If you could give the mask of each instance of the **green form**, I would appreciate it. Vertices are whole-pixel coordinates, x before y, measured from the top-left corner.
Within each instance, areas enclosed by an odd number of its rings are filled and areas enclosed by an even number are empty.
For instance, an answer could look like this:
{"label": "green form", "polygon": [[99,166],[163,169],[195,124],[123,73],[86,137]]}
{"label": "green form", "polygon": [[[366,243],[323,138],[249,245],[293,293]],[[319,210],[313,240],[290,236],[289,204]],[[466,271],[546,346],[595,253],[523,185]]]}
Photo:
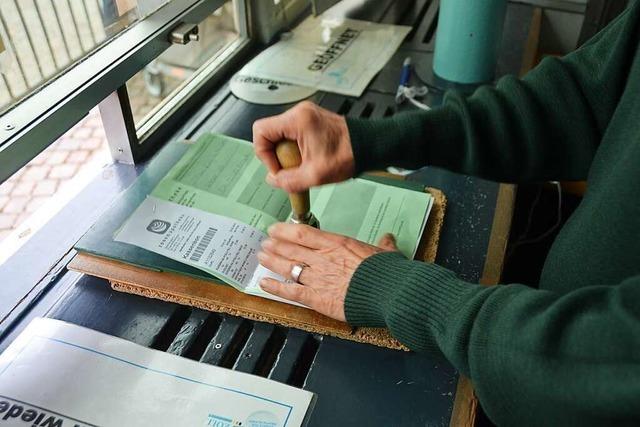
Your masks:
{"label": "green form", "polygon": [[[265,183],[266,169],[255,156],[252,145],[248,142],[217,134],[204,134],[185,154],[154,189],[151,195],[157,198],[238,220],[265,232],[272,223],[288,220],[291,212],[288,196],[284,191],[272,188]],[[361,179],[355,179],[339,184],[333,184],[311,189],[311,209],[319,220],[321,229],[348,236],[374,245],[384,233],[393,233],[403,254],[409,258],[414,256],[433,202],[430,194],[387,185]]]}
{"label": "green form", "polygon": [[410,258],[414,257],[432,205],[433,199],[430,194],[378,183],[362,179],[355,179],[343,183],[324,186],[311,190],[311,209],[318,217],[321,229],[348,236],[367,243],[375,245],[385,233],[392,233],[396,238],[398,247],[403,254]]}
{"label": "green form", "polygon": [[275,189],[265,183],[266,169],[255,156],[251,143],[217,134],[204,134],[185,154],[154,189],[151,195],[161,199],[239,220],[265,232],[270,225],[276,222],[287,220],[291,210],[287,194],[281,190]]}

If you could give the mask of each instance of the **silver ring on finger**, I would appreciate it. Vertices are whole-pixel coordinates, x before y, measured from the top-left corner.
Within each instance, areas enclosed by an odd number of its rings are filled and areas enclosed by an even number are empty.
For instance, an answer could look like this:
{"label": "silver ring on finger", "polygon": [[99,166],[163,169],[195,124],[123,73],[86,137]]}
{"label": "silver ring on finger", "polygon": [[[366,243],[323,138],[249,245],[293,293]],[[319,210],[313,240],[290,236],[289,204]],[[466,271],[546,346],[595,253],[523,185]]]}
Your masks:
{"label": "silver ring on finger", "polygon": [[298,263],[300,264],[294,264],[291,270],[290,275],[292,279],[295,283],[300,283],[299,280],[301,274],[305,267],[309,266],[303,263]]}

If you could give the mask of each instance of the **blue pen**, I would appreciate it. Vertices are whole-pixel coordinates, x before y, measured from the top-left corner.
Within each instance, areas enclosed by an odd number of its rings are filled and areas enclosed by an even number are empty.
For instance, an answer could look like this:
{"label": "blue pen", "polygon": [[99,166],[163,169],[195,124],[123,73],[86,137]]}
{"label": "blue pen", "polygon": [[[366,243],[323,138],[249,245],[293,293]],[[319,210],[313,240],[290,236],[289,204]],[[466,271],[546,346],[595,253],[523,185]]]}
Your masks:
{"label": "blue pen", "polygon": [[403,64],[399,86],[397,92],[395,99],[398,104],[403,102],[405,98],[404,93],[404,88],[408,86],[411,73],[411,59],[412,58],[408,57],[404,60]]}

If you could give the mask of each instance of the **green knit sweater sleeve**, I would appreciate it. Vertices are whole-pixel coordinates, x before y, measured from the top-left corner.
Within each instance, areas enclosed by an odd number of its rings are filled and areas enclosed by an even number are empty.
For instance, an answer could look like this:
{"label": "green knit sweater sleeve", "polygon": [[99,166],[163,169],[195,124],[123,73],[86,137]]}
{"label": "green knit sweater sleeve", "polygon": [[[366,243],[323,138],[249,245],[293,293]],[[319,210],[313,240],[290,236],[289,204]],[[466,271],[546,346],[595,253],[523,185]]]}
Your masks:
{"label": "green knit sweater sleeve", "polygon": [[528,422],[540,425],[631,425],[640,423],[640,313],[634,301],[640,301],[640,276],[632,277],[621,283],[587,287],[563,295],[516,284],[488,287],[463,282],[448,270],[436,265],[408,260],[398,253],[386,252],[367,258],[356,271],[349,287],[345,307],[348,322],[355,326],[387,326],[395,337],[415,351],[439,351],[461,372],[470,377],[488,415],[499,425],[522,425]]}
{"label": "green knit sweater sleeve", "polygon": [[595,152],[623,90],[638,41],[639,2],[632,2],[631,6],[606,29],[580,49],[563,58],[548,58],[522,79],[509,76],[502,78],[495,87],[481,87],[469,99],[453,92],[448,93],[441,107],[431,111],[401,114],[385,119],[347,119],[356,165],[356,173],[392,165],[410,168],[432,165],[467,174],[505,182],[522,182],[554,179],[573,180],[585,179]]}

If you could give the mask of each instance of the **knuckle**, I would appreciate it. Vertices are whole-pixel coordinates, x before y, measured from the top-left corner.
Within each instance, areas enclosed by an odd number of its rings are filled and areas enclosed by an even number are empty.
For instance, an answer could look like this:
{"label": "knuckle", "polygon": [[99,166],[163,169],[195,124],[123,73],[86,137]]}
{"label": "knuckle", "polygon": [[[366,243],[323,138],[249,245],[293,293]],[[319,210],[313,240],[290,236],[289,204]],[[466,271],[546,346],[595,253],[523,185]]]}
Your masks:
{"label": "knuckle", "polygon": [[308,100],[304,100],[297,104],[298,108],[301,109],[307,110],[311,110],[316,108],[316,104]]}
{"label": "knuckle", "polygon": [[298,120],[301,127],[303,128],[307,128],[311,127],[313,123],[313,120],[312,115],[306,112],[302,112],[299,116]]}
{"label": "knuckle", "polygon": [[301,225],[300,225],[295,228],[294,233],[294,238],[298,241],[303,241],[308,231],[304,228],[309,226]]}
{"label": "knuckle", "polygon": [[305,236],[309,235],[309,233],[313,233],[314,232],[318,230],[316,229],[310,225],[305,224],[301,224],[302,231]]}
{"label": "knuckle", "polygon": [[319,120],[319,116],[316,110],[312,108],[305,108],[300,111],[298,119],[301,125],[305,127],[314,127],[318,124]]}
{"label": "knuckle", "polygon": [[298,285],[290,288],[289,293],[290,298],[294,300],[300,300],[303,296],[304,292],[304,288],[303,287]]}

